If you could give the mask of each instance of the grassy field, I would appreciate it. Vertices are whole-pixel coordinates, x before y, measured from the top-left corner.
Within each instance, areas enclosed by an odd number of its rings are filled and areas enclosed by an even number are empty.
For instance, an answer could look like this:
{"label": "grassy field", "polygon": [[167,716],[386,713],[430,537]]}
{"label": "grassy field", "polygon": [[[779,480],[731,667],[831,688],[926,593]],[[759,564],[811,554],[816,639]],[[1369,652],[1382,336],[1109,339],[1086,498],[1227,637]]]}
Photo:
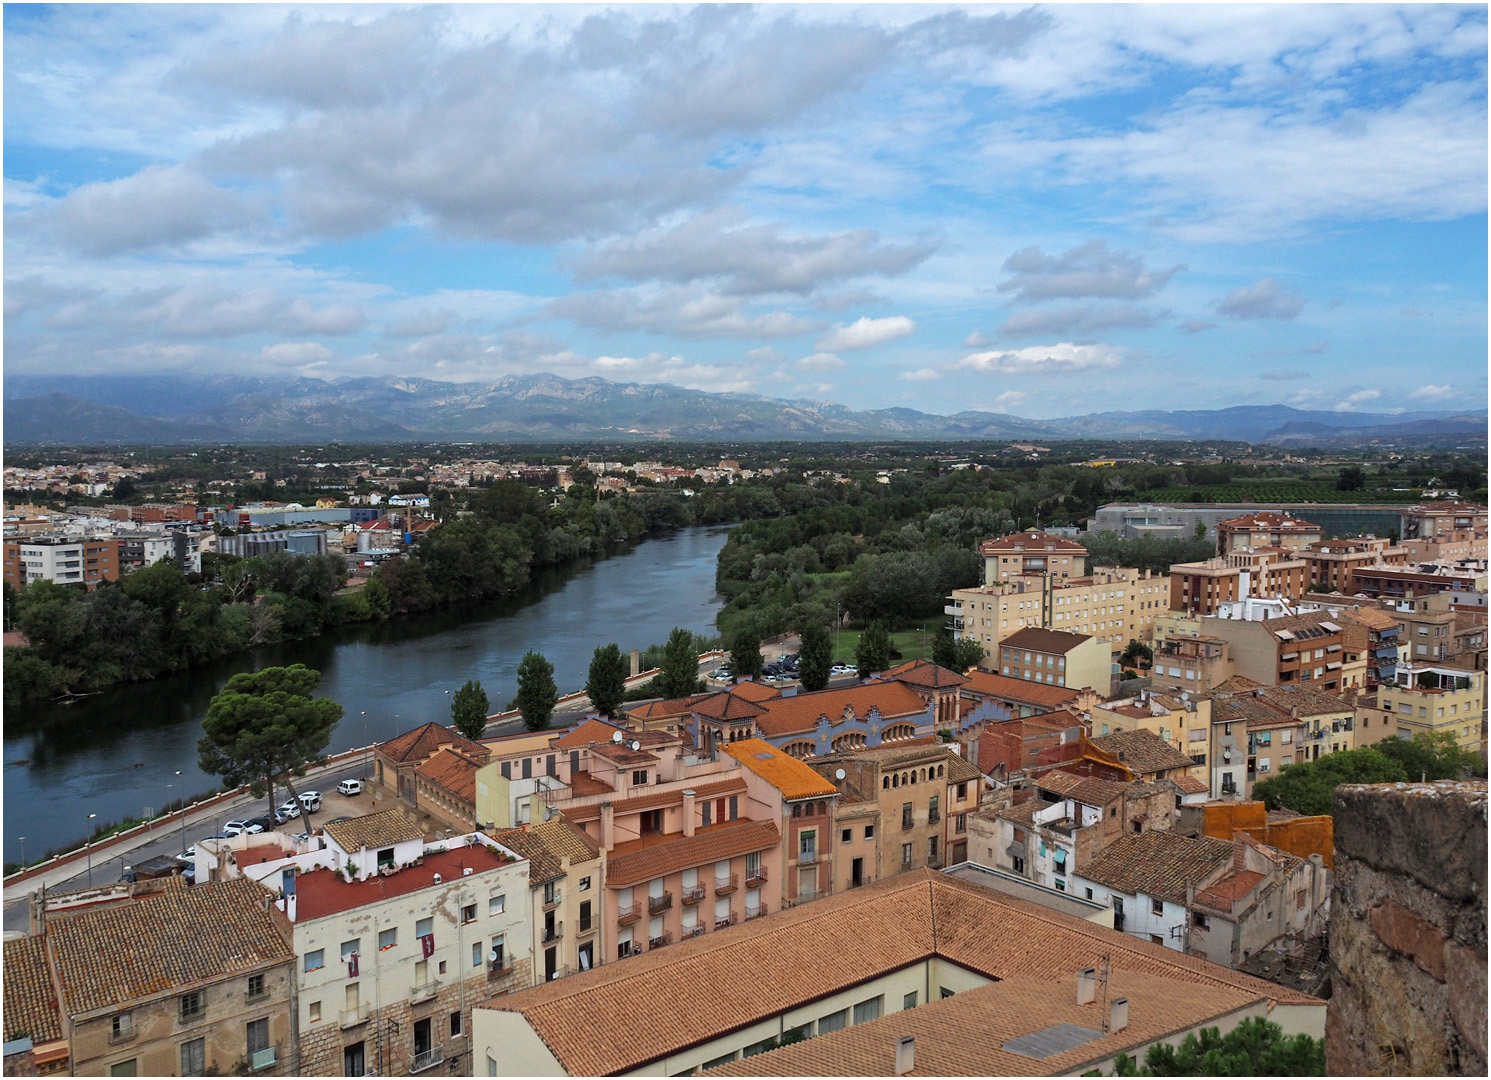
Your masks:
{"label": "grassy field", "polygon": [[1165,487],[1140,493],[1145,501],[1160,503],[1193,501],[1190,496],[1199,492],[1205,501],[1222,503],[1231,502],[1311,502],[1325,504],[1365,503],[1397,503],[1414,501],[1417,492],[1378,492],[1368,489],[1357,491],[1338,491],[1331,480],[1314,481],[1280,478],[1275,479],[1240,479],[1227,484]]}
{"label": "grassy field", "polygon": [[[892,632],[890,636],[893,653],[898,650],[901,654],[899,660],[892,656],[894,663],[915,659],[931,659],[932,645],[939,622],[929,618],[921,632],[916,629]],[[855,652],[862,630],[845,628],[838,636],[838,662],[853,663]]]}

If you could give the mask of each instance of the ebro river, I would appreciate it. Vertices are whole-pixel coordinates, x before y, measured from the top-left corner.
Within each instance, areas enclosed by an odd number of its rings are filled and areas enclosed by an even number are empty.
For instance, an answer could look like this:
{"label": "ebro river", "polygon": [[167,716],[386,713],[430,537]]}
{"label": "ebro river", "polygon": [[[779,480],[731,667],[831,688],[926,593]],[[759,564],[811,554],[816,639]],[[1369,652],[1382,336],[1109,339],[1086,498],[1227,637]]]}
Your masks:
{"label": "ebro river", "polygon": [[344,715],[330,743],[330,753],[379,741],[427,721],[450,722],[449,696],[468,679],[481,680],[495,712],[516,693],[516,666],[526,650],[537,649],[553,663],[560,693],[582,688],[595,647],[614,641],[625,651],[663,642],[674,626],[709,635],[722,602],[715,589],[716,558],[728,535],[728,527],[700,527],[648,540],[614,557],[539,575],[521,595],[503,601],[333,630],[319,637],[241,654],[215,664],[86,697],[64,706],[36,702],[6,713],[3,742],[4,860],[37,859],[52,848],[82,840],[90,831],[88,814],[98,814],[93,824],[123,820],[181,797],[202,794],[221,782],[199,770],[197,748],[203,718],[213,695],[237,672],[302,662],[323,672],[319,693],[344,705]]}

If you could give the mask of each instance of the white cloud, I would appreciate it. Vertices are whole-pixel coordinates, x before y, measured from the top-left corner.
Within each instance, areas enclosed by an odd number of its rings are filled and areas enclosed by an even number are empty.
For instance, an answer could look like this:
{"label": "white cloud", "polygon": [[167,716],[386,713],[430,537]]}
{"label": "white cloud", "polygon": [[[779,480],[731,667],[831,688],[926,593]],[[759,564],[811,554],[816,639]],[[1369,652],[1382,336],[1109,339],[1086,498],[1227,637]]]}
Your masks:
{"label": "white cloud", "polygon": [[1014,314],[1001,325],[999,333],[1008,337],[1068,334],[1089,334],[1112,329],[1141,329],[1153,326],[1157,318],[1156,314],[1144,308],[1132,305],[1084,305],[1086,306],[1021,311]]}
{"label": "white cloud", "polygon": [[995,405],[1004,408],[1018,407],[1024,404],[1030,396],[1024,391],[1006,391],[995,398]]}
{"label": "white cloud", "polygon": [[789,357],[770,346],[765,346],[749,350],[745,353],[745,359],[751,363],[762,365],[778,364],[784,361]]}
{"label": "white cloud", "polygon": [[974,331],[967,336],[962,343],[964,348],[982,348],[992,344],[992,341],[987,335],[980,331]]}
{"label": "white cloud", "polygon": [[1044,255],[1036,245],[1017,251],[1004,262],[1003,269],[1013,277],[997,286],[1000,292],[1013,292],[1017,300],[1029,302],[1057,298],[1139,299],[1150,295],[1165,285],[1174,274],[1186,268],[1182,263],[1161,271],[1147,271],[1138,258],[1125,252],[1109,250],[1104,240],[1094,239],[1059,255]]}
{"label": "white cloud", "polygon": [[1415,400],[1438,401],[1448,400],[1456,395],[1456,388],[1451,384],[1426,384],[1411,392],[1408,397]]}
{"label": "white cloud", "polygon": [[334,356],[333,352],[323,344],[312,342],[303,343],[280,343],[264,347],[260,353],[261,358],[274,366],[291,367],[301,367],[329,362]]}
{"label": "white cloud", "polygon": [[1334,411],[1352,411],[1358,406],[1377,400],[1382,397],[1382,391],[1378,389],[1363,389],[1350,394],[1333,406]]}
{"label": "white cloud", "polygon": [[902,316],[893,316],[879,319],[864,317],[846,326],[840,325],[827,333],[817,342],[817,348],[823,351],[852,350],[869,348],[916,333],[917,325],[912,319]]}
{"label": "white cloud", "polygon": [[933,368],[928,367],[900,372],[898,379],[913,382],[936,381],[942,377],[940,372]]}
{"label": "white cloud", "polygon": [[635,331],[695,338],[742,337],[791,337],[819,329],[823,324],[782,310],[751,310],[744,299],[681,286],[669,286],[657,289],[647,287],[574,293],[549,302],[544,313],[569,319],[581,325],[610,332]]}
{"label": "white cloud", "polygon": [[1218,324],[1211,322],[1194,319],[1186,319],[1181,324],[1182,328],[1189,334],[1194,334],[1218,328]]}
{"label": "white cloud", "polygon": [[1258,378],[1270,381],[1282,381],[1305,380],[1311,377],[1308,372],[1295,369],[1276,369],[1259,373]]}
{"label": "white cloud", "polygon": [[993,374],[1024,375],[1050,372],[1057,373],[1117,366],[1122,358],[1121,351],[1111,346],[1100,344],[1084,345],[1061,343],[1048,346],[1034,346],[1018,350],[986,351],[968,355],[954,365],[958,368]]}
{"label": "white cloud", "polygon": [[831,352],[819,351],[799,360],[797,365],[801,370],[818,371],[833,371],[842,370],[847,367],[847,363],[840,357]]}
{"label": "white cloud", "polygon": [[1239,319],[1262,319],[1293,320],[1304,308],[1304,300],[1298,295],[1281,290],[1276,279],[1271,277],[1262,279],[1251,286],[1234,288],[1215,308],[1219,314]]}

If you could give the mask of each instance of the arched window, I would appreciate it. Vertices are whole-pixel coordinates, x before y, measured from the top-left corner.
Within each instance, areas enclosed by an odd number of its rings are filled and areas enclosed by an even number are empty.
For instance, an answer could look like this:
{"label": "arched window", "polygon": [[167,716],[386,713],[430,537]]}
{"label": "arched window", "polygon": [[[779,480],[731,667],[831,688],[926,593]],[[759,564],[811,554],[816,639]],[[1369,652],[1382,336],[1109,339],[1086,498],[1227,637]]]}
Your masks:
{"label": "arched window", "polygon": [[883,777],[883,790],[888,790],[890,787],[890,777]]}
{"label": "arched window", "polygon": [[945,766],[939,765],[937,768],[937,774],[938,778],[945,778]]}

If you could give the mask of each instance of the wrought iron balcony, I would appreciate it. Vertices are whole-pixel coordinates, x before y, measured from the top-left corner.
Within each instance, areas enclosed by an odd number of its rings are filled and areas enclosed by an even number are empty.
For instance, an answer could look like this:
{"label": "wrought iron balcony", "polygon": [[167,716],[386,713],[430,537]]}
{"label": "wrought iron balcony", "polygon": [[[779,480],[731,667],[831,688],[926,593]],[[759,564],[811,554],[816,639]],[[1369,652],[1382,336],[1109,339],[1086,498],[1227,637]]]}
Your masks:
{"label": "wrought iron balcony", "polygon": [[747,871],[745,882],[747,888],[755,888],[767,881],[767,871],[764,865]]}
{"label": "wrought iron balcony", "polygon": [[551,925],[546,925],[543,930],[542,941],[547,944],[559,940],[563,935],[563,922],[556,922]]}
{"label": "wrought iron balcony", "polygon": [[618,909],[617,920],[619,924],[624,926],[633,924],[640,919],[640,910],[636,904],[632,904],[619,907]]}
{"label": "wrought iron balcony", "polygon": [[428,1050],[414,1055],[410,1067],[410,1075],[429,1070],[443,1061],[443,1047],[434,1047]]}
{"label": "wrought iron balcony", "polygon": [[703,900],[707,892],[702,884],[689,887],[685,887],[681,890],[680,897],[681,904],[686,905],[696,904]]}
{"label": "wrought iron balcony", "polygon": [[648,944],[649,949],[655,949],[664,947],[672,942],[672,937],[671,932],[664,932],[663,934],[655,937],[650,937]]}
{"label": "wrought iron balcony", "polygon": [[648,909],[650,915],[657,915],[672,908],[673,898],[671,892],[665,892],[658,896],[649,896],[648,901]]}
{"label": "wrought iron balcony", "polygon": [[747,921],[760,917],[767,914],[767,906],[764,902],[755,906],[747,906],[745,916]]}
{"label": "wrought iron balcony", "polygon": [[716,896],[720,896],[729,895],[738,889],[738,874],[731,873],[727,878],[715,878],[714,892]]}
{"label": "wrought iron balcony", "polygon": [[733,910],[726,915],[722,916],[717,915],[714,920],[714,925],[715,929],[721,929],[738,921],[738,912]]}

